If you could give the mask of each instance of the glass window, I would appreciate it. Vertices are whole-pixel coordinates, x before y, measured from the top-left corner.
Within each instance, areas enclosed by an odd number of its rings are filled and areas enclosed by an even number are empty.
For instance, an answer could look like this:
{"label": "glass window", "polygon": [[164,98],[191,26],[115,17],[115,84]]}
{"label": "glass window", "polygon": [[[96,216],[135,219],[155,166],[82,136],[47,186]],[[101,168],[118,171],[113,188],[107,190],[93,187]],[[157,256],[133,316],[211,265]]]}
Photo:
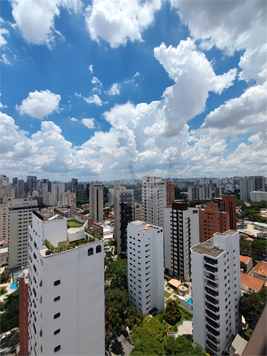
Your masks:
{"label": "glass window", "polygon": [[54,286],[56,286],[60,284],[61,283],[60,280],[56,280],[54,283]]}
{"label": "glass window", "polygon": [[89,248],[88,251],[88,256],[93,255],[93,248]]}
{"label": "glass window", "polygon": [[58,346],[54,348],[54,352],[58,352],[61,348],[61,346],[59,344]]}
{"label": "glass window", "polygon": [[96,248],[96,253],[100,253],[101,251],[101,245],[98,245]]}

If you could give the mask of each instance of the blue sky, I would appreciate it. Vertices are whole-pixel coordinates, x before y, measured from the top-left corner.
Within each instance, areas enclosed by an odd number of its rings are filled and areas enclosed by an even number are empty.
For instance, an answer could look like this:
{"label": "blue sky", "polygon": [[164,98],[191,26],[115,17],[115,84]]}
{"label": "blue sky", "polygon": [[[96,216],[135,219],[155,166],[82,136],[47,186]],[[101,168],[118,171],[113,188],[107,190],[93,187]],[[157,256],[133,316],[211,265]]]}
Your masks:
{"label": "blue sky", "polygon": [[266,1],[249,1],[116,0],[103,1],[61,0],[12,0],[1,2],[1,96],[0,100],[1,172],[11,177],[32,175],[65,181],[75,176],[82,181],[139,178],[146,174],[177,177],[194,177],[209,176],[218,177],[266,174],[267,155],[266,150],[267,56],[266,25]]}

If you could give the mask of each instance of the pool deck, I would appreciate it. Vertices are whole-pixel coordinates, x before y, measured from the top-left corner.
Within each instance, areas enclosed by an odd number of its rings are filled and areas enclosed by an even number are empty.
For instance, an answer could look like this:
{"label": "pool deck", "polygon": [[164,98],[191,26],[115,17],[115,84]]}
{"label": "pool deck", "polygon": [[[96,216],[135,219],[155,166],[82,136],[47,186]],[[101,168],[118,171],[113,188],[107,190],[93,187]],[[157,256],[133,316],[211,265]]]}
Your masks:
{"label": "pool deck", "polygon": [[182,335],[186,335],[188,334],[192,335],[193,332],[192,321],[188,321],[184,320],[182,324],[178,326],[178,331],[175,335],[176,338]]}
{"label": "pool deck", "polygon": [[0,302],[3,302],[6,297],[16,291],[14,290],[16,289],[11,289],[10,287],[15,283],[11,282],[9,283],[4,283],[0,285],[0,287],[6,287],[7,293],[1,296],[0,297]]}

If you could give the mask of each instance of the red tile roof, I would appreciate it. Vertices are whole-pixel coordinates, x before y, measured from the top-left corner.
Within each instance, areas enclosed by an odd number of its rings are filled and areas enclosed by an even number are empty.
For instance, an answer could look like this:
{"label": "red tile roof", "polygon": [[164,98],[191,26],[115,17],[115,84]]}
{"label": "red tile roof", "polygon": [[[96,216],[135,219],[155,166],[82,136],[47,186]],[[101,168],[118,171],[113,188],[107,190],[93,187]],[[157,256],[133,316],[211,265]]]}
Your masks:
{"label": "red tile roof", "polygon": [[264,277],[266,277],[267,275],[267,263],[265,262],[258,262],[253,272],[258,274]]}
{"label": "red tile roof", "polygon": [[244,262],[246,265],[248,263],[251,257],[247,256],[244,256],[240,255],[240,262]]}
{"label": "red tile roof", "polygon": [[241,273],[241,285],[244,285],[248,287],[254,289],[252,290],[260,291],[264,283],[264,281],[254,277],[248,275],[243,273]]}

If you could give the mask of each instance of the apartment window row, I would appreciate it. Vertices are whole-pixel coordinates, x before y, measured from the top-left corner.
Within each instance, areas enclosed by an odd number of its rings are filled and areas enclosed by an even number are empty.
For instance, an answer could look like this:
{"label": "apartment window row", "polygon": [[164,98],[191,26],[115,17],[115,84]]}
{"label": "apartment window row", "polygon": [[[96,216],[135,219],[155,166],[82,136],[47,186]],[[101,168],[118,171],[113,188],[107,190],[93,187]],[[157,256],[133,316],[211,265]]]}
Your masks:
{"label": "apartment window row", "polygon": [[[92,247],[88,249],[88,256],[90,256],[94,254],[94,250],[93,247]],[[96,253],[100,253],[101,251],[101,245],[97,245],[99,246],[96,246]]]}

